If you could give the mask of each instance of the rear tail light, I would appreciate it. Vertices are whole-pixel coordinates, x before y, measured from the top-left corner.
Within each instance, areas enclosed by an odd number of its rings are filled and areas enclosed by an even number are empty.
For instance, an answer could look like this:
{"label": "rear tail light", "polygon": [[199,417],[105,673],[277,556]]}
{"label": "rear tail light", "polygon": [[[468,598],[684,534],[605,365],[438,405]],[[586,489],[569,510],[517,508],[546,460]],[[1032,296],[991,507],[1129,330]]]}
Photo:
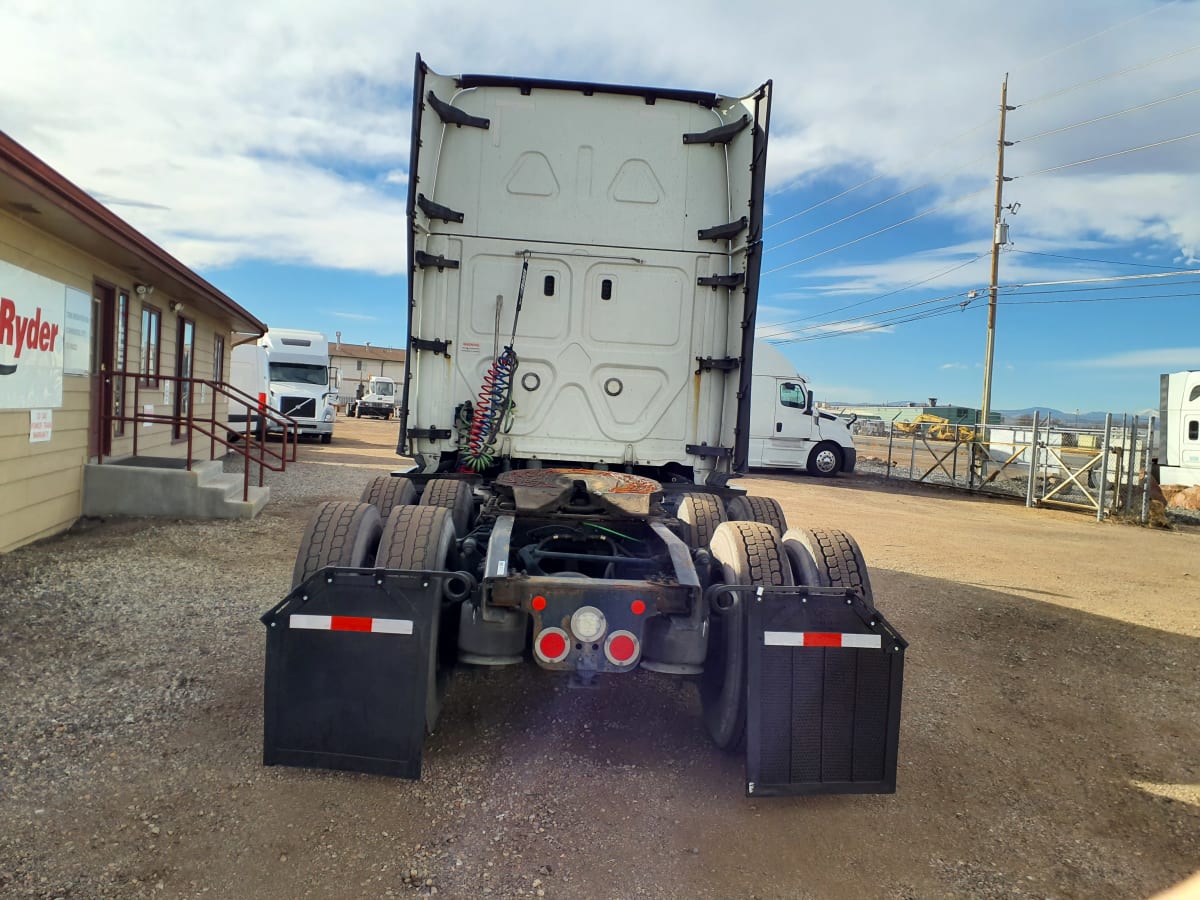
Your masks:
{"label": "rear tail light", "polygon": [[264,392],[260,392],[258,395],[258,402],[259,412],[264,411],[267,405],[267,394]]}
{"label": "rear tail light", "polygon": [[640,652],[640,643],[634,634],[625,630],[619,630],[613,632],[606,640],[604,646],[605,655],[612,664],[619,666],[625,666],[632,665],[637,659]]}
{"label": "rear tail light", "polygon": [[541,631],[534,640],[534,647],[535,653],[540,660],[549,663],[557,663],[566,658],[570,649],[571,642],[566,632],[559,628],[551,627]]}

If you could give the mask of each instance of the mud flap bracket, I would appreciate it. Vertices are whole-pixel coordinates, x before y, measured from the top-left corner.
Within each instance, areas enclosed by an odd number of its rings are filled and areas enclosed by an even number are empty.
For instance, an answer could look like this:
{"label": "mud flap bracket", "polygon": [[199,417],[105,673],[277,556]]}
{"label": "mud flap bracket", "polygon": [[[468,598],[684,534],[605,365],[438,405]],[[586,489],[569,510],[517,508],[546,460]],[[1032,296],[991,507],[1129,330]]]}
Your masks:
{"label": "mud flap bracket", "polygon": [[264,702],[264,764],[345,770],[419,779],[431,679],[435,676],[430,655],[437,652],[438,627],[444,595],[461,589],[466,573],[324,568],[261,617],[267,632]]}
{"label": "mud flap bracket", "polygon": [[869,607],[858,593],[837,588],[767,588],[743,599],[748,613],[746,770],[747,794],[768,796],[851,793],[895,793],[904,654],[907,644],[878,611]]}

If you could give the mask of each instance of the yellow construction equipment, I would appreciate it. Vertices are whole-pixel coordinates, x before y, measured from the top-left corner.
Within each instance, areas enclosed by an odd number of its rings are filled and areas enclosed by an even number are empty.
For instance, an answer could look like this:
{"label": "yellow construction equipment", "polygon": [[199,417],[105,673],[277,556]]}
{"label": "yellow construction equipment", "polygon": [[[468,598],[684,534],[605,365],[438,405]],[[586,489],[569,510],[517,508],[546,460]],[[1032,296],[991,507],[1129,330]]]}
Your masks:
{"label": "yellow construction equipment", "polygon": [[975,433],[973,428],[966,426],[952,424],[949,419],[931,414],[921,413],[908,422],[894,422],[895,429],[903,433],[915,435],[921,433],[921,425],[928,425],[927,436],[935,440],[956,441],[965,442],[974,440]]}

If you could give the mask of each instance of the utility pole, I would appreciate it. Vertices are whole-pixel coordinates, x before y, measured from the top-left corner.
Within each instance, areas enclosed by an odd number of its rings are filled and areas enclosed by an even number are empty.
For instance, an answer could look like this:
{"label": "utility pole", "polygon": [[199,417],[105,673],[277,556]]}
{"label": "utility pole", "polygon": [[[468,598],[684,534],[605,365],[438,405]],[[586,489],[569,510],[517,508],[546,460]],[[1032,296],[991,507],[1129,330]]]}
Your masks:
{"label": "utility pole", "polygon": [[1005,139],[1006,113],[1016,108],[1007,104],[1007,90],[1008,74],[1006,73],[1002,86],[1001,98],[994,214],[994,222],[989,295],[987,332],[980,435],[986,439],[988,421],[991,409],[991,401],[998,281],[998,273],[1000,250],[1004,241],[1001,232],[1001,222],[1004,181],[1004,155],[1007,144]]}

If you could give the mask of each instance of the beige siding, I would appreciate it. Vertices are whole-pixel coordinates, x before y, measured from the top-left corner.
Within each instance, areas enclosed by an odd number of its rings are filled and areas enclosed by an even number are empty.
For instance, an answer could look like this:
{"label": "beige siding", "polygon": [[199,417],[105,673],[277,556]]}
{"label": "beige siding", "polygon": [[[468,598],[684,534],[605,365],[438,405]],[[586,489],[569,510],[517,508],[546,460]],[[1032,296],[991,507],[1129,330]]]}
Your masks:
{"label": "beige siding", "polygon": [[[91,377],[63,376],[63,406],[54,410],[52,438],[49,442],[29,443],[29,412],[0,410],[0,553],[69,528],[81,515],[83,471],[88,459]],[[139,279],[0,211],[0,259],[91,294],[96,279],[129,292],[127,367],[134,372],[140,367],[142,301],[131,288]],[[183,313],[196,323],[194,376],[208,378],[212,375],[213,338],[216,333],[225,335],[226,355],[232,342],[226,322],[189,307]],[[158,291],[149,304],[161,311],[160,373],[174,374],[178,316],[169,309],[171,298]],[[186,454],[186,441],[173,441],[169,425],[137,426],[138,455],[181,457]],[[157,390],[137,389],[131,377],[125,384],[126,412],[133,413],[134,403],[153,404],[158,412],[170,412],[172,405],[163,402],[162,382]],[[126,422],[124,436],[113,438],[113,457],[132,455],[135,424]],[[196,403],[197,415],[209,415],[212,401],[206,390],[205,404]],[[204,438],[205,456],[209,442]]]}

